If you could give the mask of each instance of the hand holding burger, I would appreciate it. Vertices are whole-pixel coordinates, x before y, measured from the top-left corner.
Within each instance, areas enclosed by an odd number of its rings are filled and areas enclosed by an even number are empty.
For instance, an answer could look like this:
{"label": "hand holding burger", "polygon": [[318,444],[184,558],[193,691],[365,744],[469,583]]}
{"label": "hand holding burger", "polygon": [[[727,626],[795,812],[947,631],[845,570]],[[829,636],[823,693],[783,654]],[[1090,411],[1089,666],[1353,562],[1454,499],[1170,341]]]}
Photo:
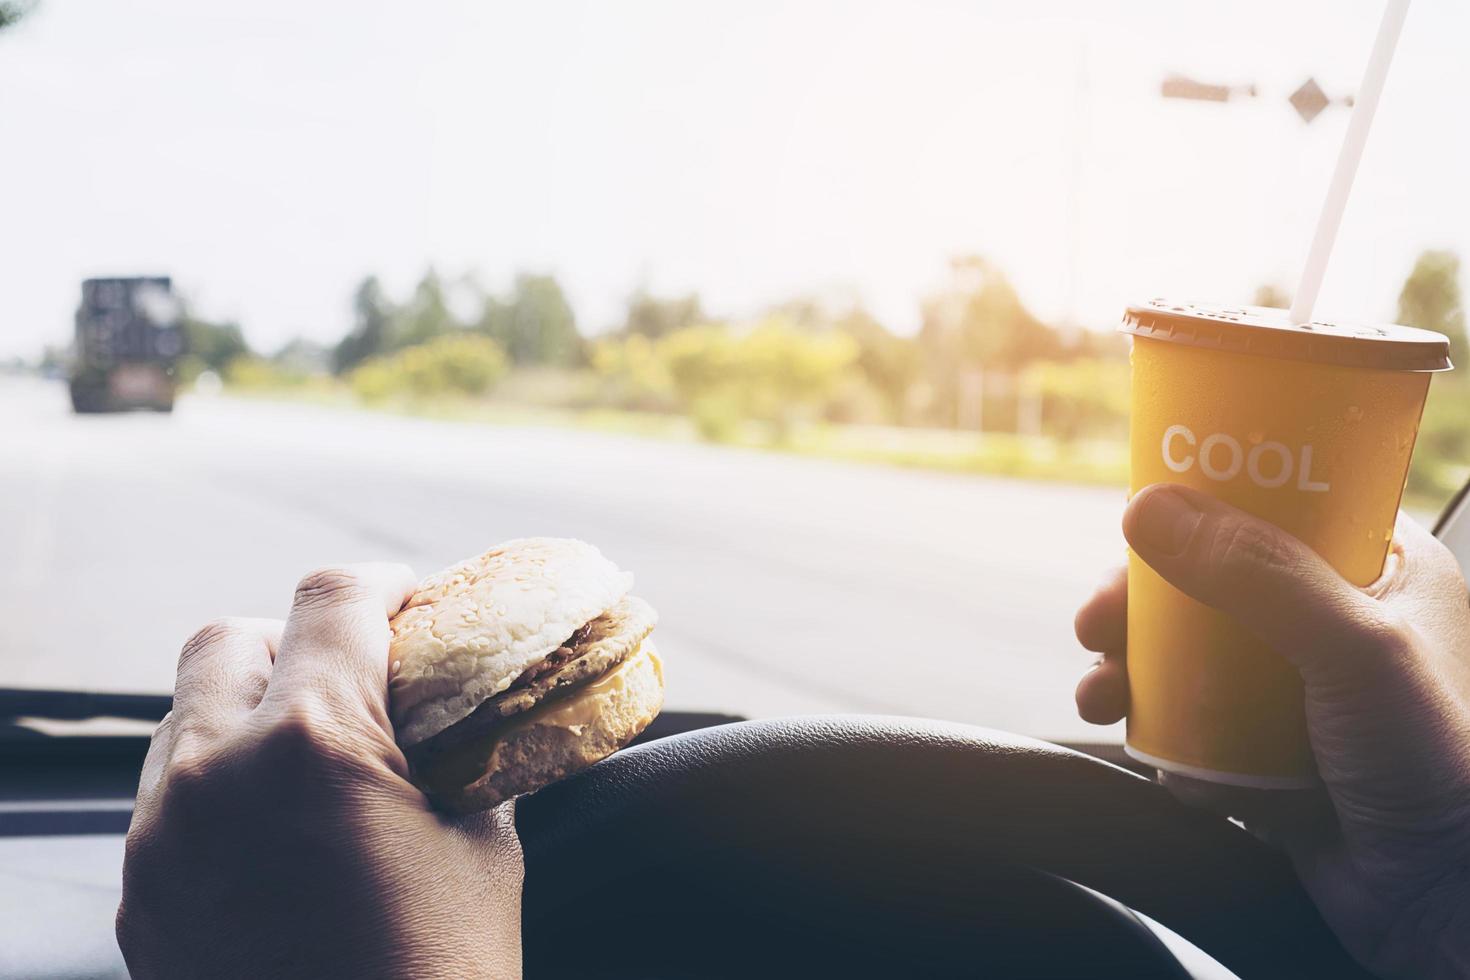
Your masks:
{"label": "hand holding burger", "polygon": [[[630,579],[587,544],[544,538],[513,542],[414,586],[412,572],[396,564],[321,569],[300,580],[287,621],[222,619],[197,631],[180,652],[173,711],[157,729],[145,760],[125,852],[117,938],[133,977],[514,977],[520,974],[519,918],[522,865],[511,805],[495,805],[586,766],[624,745],[651,721],[662,701],[660,665],[649,642],[653,610],[628,594]],[[489,811],[445,816],[443,809]]]}
{"label": "hand holding burger", "polygon": [[145,761],[124,854],[122,901],[117,916],[117,939],[132,977],[291,978],[350,977],[509,978],[520,976],[519,920],[522,861],[511,806],[448,821],[409,781],[407,765],[393,738],[387,712],[388,622],[414,589],[412,572],[398,564],[326,568],[301,579],[287,621],[222,619],[196,632],[180,653],[173,711],[156,730]]}
{"label": "hand holding burger", "polygon": [[394,728],[418,786],[445,810],[467,812],[486,808],[569,775],[615,752],[643,731],[658,713],[663,701],[662,665],[649,637],[657,618],[649,604],[629,594],[632,579],[588,544],[570,539],[536,538],[511,541],[423,581],[392,622],[389,687]]}

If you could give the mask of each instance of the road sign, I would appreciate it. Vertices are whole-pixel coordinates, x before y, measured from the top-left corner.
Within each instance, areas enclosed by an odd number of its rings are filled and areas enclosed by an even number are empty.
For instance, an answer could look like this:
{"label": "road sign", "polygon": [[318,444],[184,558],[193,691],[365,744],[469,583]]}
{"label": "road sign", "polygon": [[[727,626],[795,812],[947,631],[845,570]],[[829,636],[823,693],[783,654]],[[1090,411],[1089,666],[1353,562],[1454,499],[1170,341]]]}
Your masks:
{"label": "road sign", "polygon": [[1289,96],[1289,101],[1305,123],[1310,123],[1329,105],[1330,101],[1314,78],[1308,78],[1300,87]]}
{"label": "road sign", "polygon": [[1161,87],[1163,97],[1189,100],[1223,102],[1238,97],[1256,97],[1255,85],[1234,86],[1206,83],[1178,74],[1170,74],[1164,80]]}
{"label": "road sign", "polygon": [[1162,95],[1167,98],[1171,98],[1221,102],[1228,101],[1231,89],[1227,86],[1204,83],[1179,75],[1170,75],[1162,82]]}

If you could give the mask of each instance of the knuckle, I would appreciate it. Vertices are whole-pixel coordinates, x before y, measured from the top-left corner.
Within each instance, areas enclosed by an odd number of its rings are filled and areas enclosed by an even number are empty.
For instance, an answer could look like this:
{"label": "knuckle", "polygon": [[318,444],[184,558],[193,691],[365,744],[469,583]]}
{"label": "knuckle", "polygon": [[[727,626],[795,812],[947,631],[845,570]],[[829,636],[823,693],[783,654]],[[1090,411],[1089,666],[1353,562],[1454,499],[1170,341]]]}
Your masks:
{"label": "knuckle", "polygon": [[181,801],[195,801],[209,788],[211,780],[211,766],[201,754],[190,754],[184,757],[171,761],[166,771],[165,795],[168,802],[175,805]]}
{"label": "knuckle", "polygon": [[148,907],[157,903],[155,899],[130,895],[126,887],[114,915],[114,934],[117,945],[132,976],[149,976],[160,975],[156,968],[158,964],[149,960],[156,956],[163,937],[159,936],[157,910]]}
{"label": "knuckle", "polygon": [[177,721],[174,709],[170,708],[156,726],[150,739],[150,743],[159,743],[168,738],[177,727]]}
{"label": "knuckle", "polygon": [[241,630],[239,619],[221,618],[212,621],[200,628],[185,641],[179,655],[179,665],[181,669],[189,662],[197,657],[204,651],[240,634]]}
{"label": "knuckle", "polygon": [[125,837],[122,876],[123,892],[125,896],[130,892],[134,892],[147,885],[151,873],[156,866],[157,838],[153,833],[140,831],[134,826]]}
{"label": "knuckle", "polygon": [[177,746],[165,767],[162,792],[163,809],[167,812],[180,809],[193,810],[210,804],[221,781],[220,775],[225,759],[219,752],[197,745],[190,739]]}
{"label": "knuckle", "polygon": [[124,897],[148,891],[155,882],[166,862],[166,846],[158,831],[152,828],[142,829],[135,827],[131,828],[125,838],[122,874],[122,892]]}
{"label": "knuckle", "polygon": [[359,756],[350,749],[350,739],[325,706],[304,700],[281,709],[271,720],[261,739],[262,750],[271,769],[282,772],[304,772],[315,773],[356,768]]}
{"label": "knuckle", "polygon": [[1231,584],[1248,584],[1264,570],[1290,572],[1296,563],[1295,555],[1278,533],[1253,521],[1229,520],[1217,526],[1210,537],[1207,557],[1211,566]]}
{"label": "knuckle", "polygon": [[357,576],[350,571],[340,567],[330,566],[317,569],[304,576],[299,582],[295,590],[294,605],[299,608],[319,608],[336,604],[357,597],[361,589],[361,584]]}
{"label": "knuckle", "polygon": [[131,963],[136,963],[136,945],[135,941],[136,925],[136,918],[127,902],[125,898],[120,901],[114,917],[114,934],[120,950],[127,961]]}

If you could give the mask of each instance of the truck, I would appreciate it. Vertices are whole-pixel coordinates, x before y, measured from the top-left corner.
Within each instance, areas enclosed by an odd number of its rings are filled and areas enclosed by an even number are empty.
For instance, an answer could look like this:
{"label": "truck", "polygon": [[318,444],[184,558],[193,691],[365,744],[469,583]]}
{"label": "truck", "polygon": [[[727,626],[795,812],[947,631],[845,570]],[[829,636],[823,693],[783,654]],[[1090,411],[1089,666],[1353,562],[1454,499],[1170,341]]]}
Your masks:
{"label": "truck", "polygon": [[144,409],[171,412],[177,386],[177,365],[186,348],[181,309],[168,276],[91,278],[83,281],[81,302],[76,312],[74,354],[69,374],[71,400],[75,413],[90,413]]}

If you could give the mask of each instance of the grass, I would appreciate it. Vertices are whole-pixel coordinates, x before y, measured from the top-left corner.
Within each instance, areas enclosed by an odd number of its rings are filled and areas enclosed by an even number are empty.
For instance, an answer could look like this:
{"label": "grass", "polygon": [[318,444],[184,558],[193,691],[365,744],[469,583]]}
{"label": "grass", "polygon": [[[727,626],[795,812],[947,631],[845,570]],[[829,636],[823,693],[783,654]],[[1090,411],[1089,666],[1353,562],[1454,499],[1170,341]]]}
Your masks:
{"label": "grass", "polygon": [[347,409],[374,411],[401,416],[493,425],[571,428],[681,441],[697,441],[697,434],[692,422],[682,417],[658,413],[602,408],[580,409],[458,397],[442,397],[418,399],[398,398],[368,404],[360,400],[344,386],[327,383],[271,387],[227,387],[227,394],[256,400],[297,402]]}
{"label": "grass", "polygon": [[[782,439],[773,439],[767,427],[749,423],[721,444],[809,457],[959,473],[996,475],[1016,478],[1120,486],[1127,484],[1127,446],[1111,441],[1064,443],[1051,438],[888,426],[811,424]],[[231,395],[257,399],[294,401],[342,408],[367,409],[396,415],[483,424],[569,428],[683,442],[701,442],[696,426],[684,416],[606,408],[575,408],[471,398],[392,399],[366,406],[343,386],[329,383],[262,388],[229,387]]]}
{"label": "grass", "polygon": [[1027,479],[1119,486],[1127,485],[1128,473],[1127,446],[1119,442],[1062,442],[1053,438],[944,430],[865,426],[818,426],[799,433],[786,444],[773,447],[803,455],[959,473],[977,473]]}
{"label": "grass", "polygon": [[[887,426],[814,424],[800,428],[781,441],[773,439],[768,428],[751,423],[737,430],[731,439],[721,444],[815,458],[954,473],[988,475],[1031,480],[1123,487],[1128,484],[1128,452],[1125,442],[1108,440],[1064,442],[1050,437]],[[528,404],[518,401],[456,397],[394,399],[366,406],[344,386],[324,379],[319,383],[259,388],[233,386],[226,390],[234,396],[380,411],[396,415],[491,425],[567,428],[689,443],[701,442],[697,428],[689,418],[671,414],[596,407],[577,408],[552,404]],[[1422,519],[1437,512],[1448,496],[1436,490],[1410,488],[1402,505]]]}

